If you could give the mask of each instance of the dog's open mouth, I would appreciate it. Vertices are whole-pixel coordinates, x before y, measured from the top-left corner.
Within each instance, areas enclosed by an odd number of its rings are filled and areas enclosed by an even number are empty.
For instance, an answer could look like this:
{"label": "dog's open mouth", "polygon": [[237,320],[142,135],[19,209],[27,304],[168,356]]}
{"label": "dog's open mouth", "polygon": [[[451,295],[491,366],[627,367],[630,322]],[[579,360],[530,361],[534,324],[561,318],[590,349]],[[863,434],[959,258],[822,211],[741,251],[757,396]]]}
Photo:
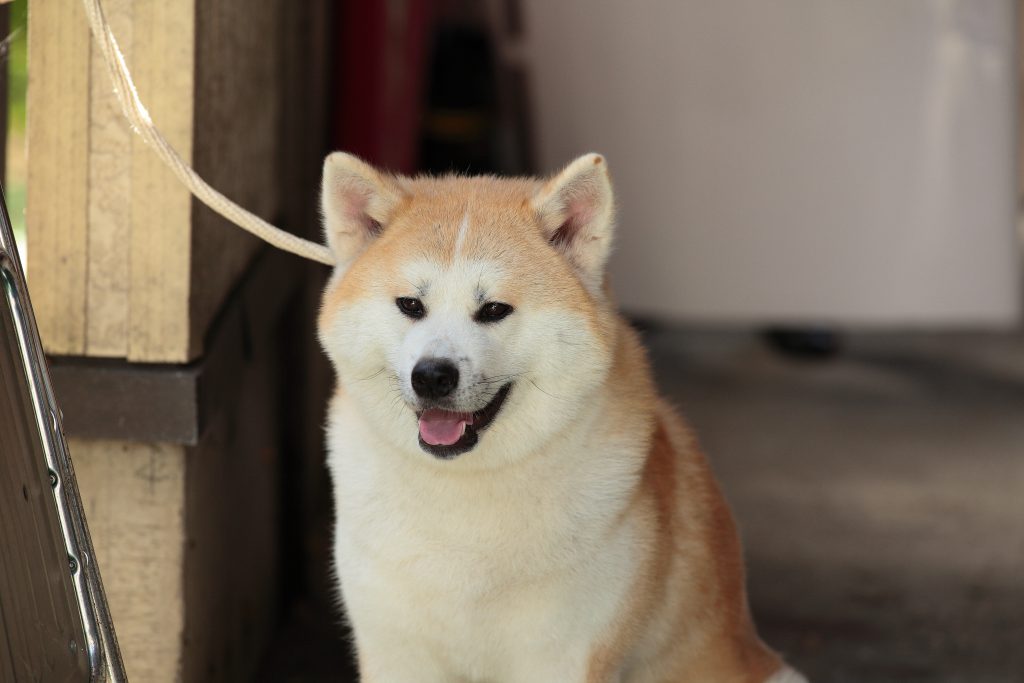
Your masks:
{"label": "dog's open mouth", "polygon": [[480,432],[488,427],[500,410],[510,391],[512,383],[503,386],[485,407],[472,413],[462,413],[430,408],[419,413],[419,443],[424,450],[438,458],[447,459],[453,458],[472,449],[478,441]]}

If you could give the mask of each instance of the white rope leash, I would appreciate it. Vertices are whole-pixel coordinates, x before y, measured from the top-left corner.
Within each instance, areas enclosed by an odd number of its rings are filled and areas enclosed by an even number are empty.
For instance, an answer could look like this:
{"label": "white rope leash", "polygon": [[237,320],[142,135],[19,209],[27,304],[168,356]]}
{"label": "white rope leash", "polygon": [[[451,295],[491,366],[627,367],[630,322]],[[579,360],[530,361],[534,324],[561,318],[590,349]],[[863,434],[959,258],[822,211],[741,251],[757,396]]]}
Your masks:
{"label": "white rope leash", "polygon": [[223,217],[274,246],[297,255],[328,265],[335,265],[334,254],[324,245],[304,239],[276,227],[232,201],[212,187],[185,162],[156,127],[140,99],[122,53],[105,17],[99,0],[82,0],[93,36],[106,62],[115,92],[125,115],[134,129],[157,154],[194,196]]}

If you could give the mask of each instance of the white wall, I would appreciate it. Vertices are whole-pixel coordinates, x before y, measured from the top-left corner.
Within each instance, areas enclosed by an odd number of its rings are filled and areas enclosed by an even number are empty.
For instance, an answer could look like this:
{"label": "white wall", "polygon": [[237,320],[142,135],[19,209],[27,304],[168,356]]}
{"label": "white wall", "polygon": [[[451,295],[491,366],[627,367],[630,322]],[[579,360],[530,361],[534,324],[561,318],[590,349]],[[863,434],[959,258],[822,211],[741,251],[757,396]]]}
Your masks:
{"label": "white wall", "polygon": [[524,0],[526,31],[522,54],[532,79],[540,161],[549,170],[588,150],[608,155],[620,202],[619,240],[612,268],[613,284],[625,309],[679,319],[738,322],[836,322],[846,324],[945,325],[1010,324],[1020,313],[1019,253],[1015,231],[1015,88],[1013,0],[689,0],[662,1]]}

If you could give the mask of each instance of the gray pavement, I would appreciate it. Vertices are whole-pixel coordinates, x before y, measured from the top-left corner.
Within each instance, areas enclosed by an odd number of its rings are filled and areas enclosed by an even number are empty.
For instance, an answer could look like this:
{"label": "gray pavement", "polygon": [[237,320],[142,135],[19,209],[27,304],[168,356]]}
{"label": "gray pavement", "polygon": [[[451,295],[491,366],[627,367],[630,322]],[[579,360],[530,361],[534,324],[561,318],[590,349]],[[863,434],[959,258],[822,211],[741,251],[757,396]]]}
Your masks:
{"label": "gray pavement", "polygon": [[751,603],[765,639],[816,681],[898,683],[918,682],[1017,683],[1024,681],[1024,334],[866,334],[846,337],[846,349],[834,360],[812,361],[780,357],[753,334],[660,328],[644,334],[661,384],[695,427],[739,519],[747,551]]}

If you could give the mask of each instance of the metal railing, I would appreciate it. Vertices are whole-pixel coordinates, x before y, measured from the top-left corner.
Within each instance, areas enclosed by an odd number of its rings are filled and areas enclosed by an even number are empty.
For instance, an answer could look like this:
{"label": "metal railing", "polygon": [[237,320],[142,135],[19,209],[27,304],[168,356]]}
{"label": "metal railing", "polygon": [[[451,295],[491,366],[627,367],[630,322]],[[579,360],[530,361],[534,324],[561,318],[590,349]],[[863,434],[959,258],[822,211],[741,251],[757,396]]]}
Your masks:
{"label": "metal railing", "polygon": [[0,189],[0,681],[106,681],[118,683],[126,679],[62,427],[60,411],[55,401],[14,237]]}

